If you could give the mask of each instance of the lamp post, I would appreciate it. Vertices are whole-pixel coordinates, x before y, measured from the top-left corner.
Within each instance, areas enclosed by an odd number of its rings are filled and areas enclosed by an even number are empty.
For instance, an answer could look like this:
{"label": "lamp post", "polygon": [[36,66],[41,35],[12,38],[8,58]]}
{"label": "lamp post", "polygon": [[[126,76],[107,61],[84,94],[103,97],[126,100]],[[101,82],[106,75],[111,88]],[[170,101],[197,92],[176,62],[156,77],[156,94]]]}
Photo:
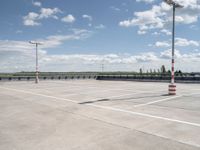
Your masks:
{"label": "lamp post", "polygon": [[39,71],[38,58],[38,45],[42,45],[42,43],[37,42],[29,41],[30,44],[34,44],[36,47],[36,67],[35,78],[35,82],[36,84],[39,83]]}
{"label": "lamp post", "polygon": [[171,64],[172,62],[171,67],[171,84],[169,86],[169,95],[176,95],[176,91],[175,78],[175,72],[174,74],[175,68],[175,64],[174,66],[175,62],[175,12],[176,8],[180,8],[184,7],[182,6],[181,5],[177,3],[172,0],[164,0],[166,3],[173,7],[173,20],[172,35],[172,60]]}
{"label": "lamp post", "polygon": [[102,63],[102,72],[104,72],[104,63]]}
{"label": "lamp post", "polygon": [[105,62],[104,58],[103,58],[101,66],[101,71],[103,74],[105,67]]}

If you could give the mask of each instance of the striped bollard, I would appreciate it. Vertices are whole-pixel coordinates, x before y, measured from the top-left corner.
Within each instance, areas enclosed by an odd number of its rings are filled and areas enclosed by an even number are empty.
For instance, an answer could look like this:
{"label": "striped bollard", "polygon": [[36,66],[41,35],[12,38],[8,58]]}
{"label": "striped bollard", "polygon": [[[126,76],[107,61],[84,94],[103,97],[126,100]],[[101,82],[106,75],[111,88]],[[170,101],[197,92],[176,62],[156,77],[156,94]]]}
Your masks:
{"label": "striped bollard", "polygon": [[170,84],[169,87],[169,95],[176,95],[176,85],[174,84]]}

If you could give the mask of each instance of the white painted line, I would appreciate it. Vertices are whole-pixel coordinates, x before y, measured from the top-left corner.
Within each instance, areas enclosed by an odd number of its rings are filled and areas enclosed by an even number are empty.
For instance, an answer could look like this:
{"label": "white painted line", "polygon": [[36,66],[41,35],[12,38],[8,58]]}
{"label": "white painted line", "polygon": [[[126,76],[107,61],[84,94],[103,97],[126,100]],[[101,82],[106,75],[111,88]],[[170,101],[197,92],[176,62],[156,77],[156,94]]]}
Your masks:
{"label": "white painted line", "polygon": [[34,95],[41,96],[54,99],[66,101],[78,104],[78,101],[76,101],[64,98],[61,98],[53,96],[46,95],[32,92],[27,91],[23,90],[19,90],[11,88],[1,87],[0,88],[3,89],[10,90],[18,92],[30,94]]}
{"label": "white painted line", "polygon": [[130,89],[120,89],[116,88],[116,89],[111,88],[113,89],[108,89],[108,91],[122,91],[133,92],[137,92],[139,94],[144,93],[148,93],[146,94],[150,93],[154,94],[156,92],[156,93],[159,92],[166,92],[166,89],[165,91],[163,90],[157,91],[150,90],[152,91],[144,90]]}
{"label": "white painted line", "polygon": [[[23,90],[19,90],[11,88],[4,87],[0,87],[0,88],[8,90],[17,91],[18,92],[30,94],[35,95],[46,97],[51,98],[62,100],[68,101],[71,102],[79,104],[78,103],[80,102],[72,100],[64,98],[60,98],[53,96],[46,95],[33,92]],[[121,96],[133,95],[134,93],[130,94],[126,94],[117,96],[112,96],[108,98],[110,98],[123,97]],[[95,101],[101,99],[103,98],[101,98],[97,98],[90,101]],[[135,94],[137,94],[136,92]],[[65,96],[67,96],[66,94]]]}
{"label": "white painted line", "polygon": [[199,91],[200,89],[193,89],[191,90]]}
{"label": "white painted line", "polygon": [[169,97],[164,99],[153,101],[146,103],[135,105],[133,106],[136,107],[141,107],[153,104],[166,101],[171,100],[177,98],[182,97],[182,95],[178,95],[178,96]]}
{"label": "white painted line", "polygon": [[[112,111],[126,113],[134,115],[142,116],[145,117],[158,119],[168,121],[184,124],[193,126],[200,127],[200,124],[191,122],[185,121],[174,119],[163,117],[152,115],[149,114],[136,112],[122,109],[111,107],[98,105],[92,104],[86,104],[86,105],[102,109],[110,110]],[[40,96],[41,96],[54,99],[66,101],[71,102],[77,104],[79,104],[79,102],[73,100],[62,98],[40,94],[32,92],[21,90],[14,89],[5,87],[0,87],[2,89],[14,91],[24,93]]]}
{"label": "white painted line", "polygon": [[193,93],[191,94],[186,94],[183,96],[191,96],[196,95],[200,95],[200,93]]}
{"label": "white painted line", "polygon": [[141,93],[148,94],[153,94],[163,92],[167,93],[166,92],[166,90],[158,90],[160,91],[156,90],[143,90],[131,89],[133,90],[129,89],[110,89],[110,91],[114,90],[113,91],[117,90],[122,91],[132,92],[136,93],[137,91],[137,94],[143,94]]}
{"label": "white painted line", "polygon": [[126,113],[134,115],[135,115],[151,118],[158,119],[167,121],[179,123],[193,126],[200,127],[200,124],[191,122],[185,121],[174,119],[163,117],[152,115],[144,113],[135,112],[133,111],[125,110],[117,108],[105,106],[98,105],[92,104],[87,104],[87,105],[102,109],[110,110],[112,111]]}

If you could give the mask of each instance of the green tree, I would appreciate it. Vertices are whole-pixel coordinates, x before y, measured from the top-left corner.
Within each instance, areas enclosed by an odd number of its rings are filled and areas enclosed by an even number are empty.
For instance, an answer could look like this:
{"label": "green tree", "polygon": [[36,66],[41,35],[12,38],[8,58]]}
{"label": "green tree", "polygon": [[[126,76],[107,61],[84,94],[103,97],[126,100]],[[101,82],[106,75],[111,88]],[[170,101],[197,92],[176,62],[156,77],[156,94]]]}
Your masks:
{"label": "green tree", "polygon": [[141,67],[139,71],[141,75],[143,72],[142,68]]}
{"label": "green tree", "polygon": [[166,73],[166,69],[164,65],[162,65],[161,68],[161,73],[165,74]]}
{"label": "green tree", "polygon": [[169,69],[167,73],[169,74],[167,75],[171,75],[171,71]]}
{"label": "green tree", "polygon": [[151,68],[150,70],[150,74],[154,73],[153,72]]}

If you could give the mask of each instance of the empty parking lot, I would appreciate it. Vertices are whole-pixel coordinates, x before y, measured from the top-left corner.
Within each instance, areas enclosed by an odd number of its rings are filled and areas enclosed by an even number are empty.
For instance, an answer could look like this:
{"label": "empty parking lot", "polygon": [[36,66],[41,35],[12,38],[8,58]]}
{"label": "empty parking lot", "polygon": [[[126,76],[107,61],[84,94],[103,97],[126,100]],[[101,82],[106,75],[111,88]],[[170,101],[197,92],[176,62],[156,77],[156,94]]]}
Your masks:
{"label": "empty parking lot", "polygon": [[41,81],[38,85],[31,81],[27,82],[23,81],[17,82],[0,82],[0,149],[5,150],[75,150],[88,150],[132,150],[137,149],[145,150],[149,149],[156,150],[193,150],[200,149],[200,84],[177,84],[177,96],[167,96],[168,83],[155,83],[115,81],[77,80],[69,80],[67,81]]}

